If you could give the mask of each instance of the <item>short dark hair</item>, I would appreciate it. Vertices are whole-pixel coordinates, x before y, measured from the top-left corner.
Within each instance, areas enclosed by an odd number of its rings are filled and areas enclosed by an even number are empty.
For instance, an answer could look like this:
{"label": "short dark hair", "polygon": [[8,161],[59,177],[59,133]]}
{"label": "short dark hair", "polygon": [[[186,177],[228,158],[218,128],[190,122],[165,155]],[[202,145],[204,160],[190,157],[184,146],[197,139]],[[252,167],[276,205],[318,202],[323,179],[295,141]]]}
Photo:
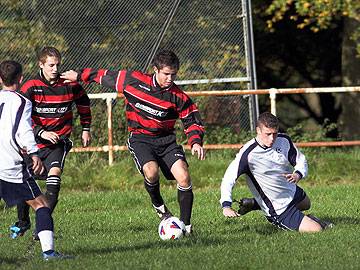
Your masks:
{"label": "short dark hair", "polygon": [[59,61],[61,61],[61,55],[59,51],[54,47],[53,47],[47,46],[49,47],[43,47],[39,52],[38,50],[37,57],[39,62],[45,63],[47,57],[54,57],[58,58]]}
{"label": "short dark hair", "polygon": [[178,71],[180,64],[180,63],[179,59],[176,54],[172,51],[167,49],[162,49],[157,52],[152,61],[152,66],[153,66],[160,70],[166,66],[177,69]]}
{"label": "short dark hair", "polygon": [[8,61],[3,61],[0,65],[0,75],[2,82],[5,86],[11,86],[19,83],[20,79],[22,75],[22,65],[19,63],[15,61],[11,60],[6,60]]}
{"label": "short dark hair", "polygon": [[277,117],[269,112],[265,112],[261,114],[260,114],[258,118],[257,123],[256,122],[257,127],[260,127],[260,125],[263,125],[268,128],[278,129],[279,127],[279,121]]}

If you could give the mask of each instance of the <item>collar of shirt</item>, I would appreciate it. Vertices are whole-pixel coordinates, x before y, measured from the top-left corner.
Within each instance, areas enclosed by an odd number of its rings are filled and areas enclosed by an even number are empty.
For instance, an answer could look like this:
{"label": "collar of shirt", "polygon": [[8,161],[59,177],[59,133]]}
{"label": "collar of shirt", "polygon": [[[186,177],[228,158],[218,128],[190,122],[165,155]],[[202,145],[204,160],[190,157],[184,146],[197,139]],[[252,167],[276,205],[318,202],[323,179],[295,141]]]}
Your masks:
{"label": "collar of shirt", "polygon": [[156,80],[156,78],[155,74],[153,74],[152,79],[152,86],[155,91],[166,91],[170,89],[173,85],[173,82],[169,87],[161,88],[160,86]]}
{"label": "collar of shirt", "polygon": [[38,77],[39,75],[39,79],[45,83],[50,86],[53,86],[59,83],[60,81],[60,79],[54,80],[56,81],[51,81],[51,82],[46,79],[43,73],[42,69],[40,69],[39,72]]}

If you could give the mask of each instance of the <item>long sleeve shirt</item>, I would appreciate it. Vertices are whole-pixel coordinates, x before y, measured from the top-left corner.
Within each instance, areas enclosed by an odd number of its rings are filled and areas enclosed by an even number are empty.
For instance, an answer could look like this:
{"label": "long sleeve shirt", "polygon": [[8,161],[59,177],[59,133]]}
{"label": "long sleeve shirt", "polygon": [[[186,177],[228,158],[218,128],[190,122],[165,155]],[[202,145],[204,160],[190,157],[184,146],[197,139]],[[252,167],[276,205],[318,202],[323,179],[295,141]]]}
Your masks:
{"label": "long sleeve shirt", "polygon": [[31,175],[24,161],[24,154],[32,155],[37,153],[38,149],[35,140],[33,130],[31,124],[31,114],[32,106],[30,101],[14,91],[2,90],[0,92],[0,151],[1,155],[0,168],[0,179],[13,183],[21,183],[30,177]]}
{"label": "long sleeve shirt", "polygon": [[86,68],[79,72],[78,79],[86,83],[95,82],[125,95],[125,99],[127,123],[128,125],[128,131],[134,133],[139,133],[154,136],[174,133],[174,129],[175,123],[178,118],[182,121],[184,127],[184,131],[187,136],[189,145],[196,143],[202,145],[203,141],[204,129],[198,109],[186,93],[174,84],[167,88],[160,88],[155,78],[155,75],[146,74],[139,71],[126,71],[128,70],[113,71],[102,69],[98,70]]}
{"label": "long sleeve shirt", "polygon": [[21,89],[21,93],[31,101],[33,106],[32,118],[33,127],[39,149],[51,145],[51,142],[43,139],[40,136],[43,131],[51,131],[55,132],[60,136],[69,137],[72,131],[73,123],[73,104],[74,102],[80,117],[80,122],[84,131],[90,131],[91,119],[90,101],[85,91],[80,84],[76,82],[70,83],[64,83],[62,79],[60,79],[52,85],[42,76],[41,73],[33,79],[29,80],[22,85]]}
{"label": "long sleeve shirt", "polygon": [[236,157],[231,163],[227,169],[222,180],[221,187],[221,197],[220,202],[223,207],[230,207],[232,203],[232,190],[239,176],[245,173],[246,177],[247,185],[261,208],[267,216],[272,216],[279,215],[284,212],[294,197],[296,189],[296,184],[288,182],[284,175],[296,172],[302,178],[307,176],[308,170],[307,162],[305,157],[296,147],[288,136],[284,134],[279,134],[272,147],[263,147],[253,138],[242,147]]}

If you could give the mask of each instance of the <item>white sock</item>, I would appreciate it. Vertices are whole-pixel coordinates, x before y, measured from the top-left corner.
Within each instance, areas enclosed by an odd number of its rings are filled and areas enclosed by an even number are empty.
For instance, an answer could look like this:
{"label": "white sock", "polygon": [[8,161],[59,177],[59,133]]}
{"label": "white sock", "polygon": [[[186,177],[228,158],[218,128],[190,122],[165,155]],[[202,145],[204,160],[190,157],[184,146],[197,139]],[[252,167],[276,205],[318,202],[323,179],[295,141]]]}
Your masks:
{"label": "white sock", "polygon": [[44,230],[38,233],[39,240],[40,238],[41,247],[43,252],[50,250],[54,250],[54,235],[53,231],[48,230]]}

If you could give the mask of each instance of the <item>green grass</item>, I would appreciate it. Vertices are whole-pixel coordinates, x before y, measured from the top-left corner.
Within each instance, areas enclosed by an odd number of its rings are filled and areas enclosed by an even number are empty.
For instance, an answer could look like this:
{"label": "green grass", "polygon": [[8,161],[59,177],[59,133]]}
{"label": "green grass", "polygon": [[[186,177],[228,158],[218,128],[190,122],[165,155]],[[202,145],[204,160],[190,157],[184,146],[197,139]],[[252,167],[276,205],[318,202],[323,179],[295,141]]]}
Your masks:
{"label": "green grass", "polygon": [[[43,262],[40,257],[41,251],[39,243],[33,242],[30,233],[19,239],[13,240],[8,237],[8,226],[14,222],[16,215],[15,209],[3,209],[0,214],[0,269],[174,269],[358,269],[360,240],[358,234],[360,227],[360,186],[358,179],[359,149],[354,148],[347,150],[307,150],[310,168],[309,178],[302,180],[301,185],[312,200],[312,214],[335,223],[336,228],[316,234],[302,234],[278,230],[265,220],[261,212],[253,212],[237,219],[227,219],[223,217],[219,205],[219,186],[223,173],[236,151],[211,152],[207,160],[202,162],[189,158],[194,185],[195,199],[192,222],[196,231],[193,237],[167,242],[160,240],[157,233],[159,221],[151,206],[148,196],[142,186],[142,180],[135,169],[131,159],[124,153],[117,157],[115,166],[109,167],[101,156],[92,154],[87,157],[76,155],[70,155],[67,161],[61,198],[54,215],[56,235],[56,246],[59,251],[77,256],[74,260],[55,262]],[[167,204],[175,215],[179,215],[175,183],[162,180],[162,191]],[[241,180],[234,190],[234,199],[251,195]]]}
{"label": "green grass", "polygon": [[[143,183],[143,179],[136,169],[134,164],[128,152],[117,152],[114,165],[109,167],[106,154],[92,153],[70,153],[66,161],[64,174],[62,180],[63,183],[62,188],[68,190],[82,190],[86,191],[109,190],[117,190],[130,189],[142,187]],[[360,160],[360,147],[355,148],[315,149],[302,149],[305,153],[307,157],[309,165],[309,176],[304,182],[314,185],[334,184],[343,183],[358,183],[358,168]],[[216,150],[207,152],[206,160],[200,162],[187,151],[187,158],[190,165],[190,173],[193,180],[193,184],[196,188],[205,187],[212,187],[219,186],[224,173],[228,165],[235,157],[237,151],[233,150],[228,150],[222,151]],[[163,181],[163,185],[172,185],[171,182]],[[244,181],[239,181],[240,185],[244,185]]]}
{"label": "green grass", "polygon": [[[311,212],[319,217],[333,221],[336,225],[334,229],[315,234],[302,234],[278,230],[265,220],[260,211],[253,212],[241,218],[229,220],[223,217],[218,204],[219,189],[211,188],[197,190],[193,216],[193,220],[196,231],[193,237],[170,242],[161,241],[157,234],[158,219],[150,206],[144,190],[133,190],[110,192],[68,192],[64,194],[54,216],[56,223],[56,247],[64,253],[76,255],[76,259],[67,261],[44,263],[40,258],[40,244],[32,242],[30,233],[15,241],[8,237],[7,226],[14,221],[15,211],[11,208],[1,213],[0,269],[70,269],[200,269],[283,269],[358,269],[360,239],[358,233],[360,226],[360,201],[355,199],[360,197],[360,187],[356,185],[340,185],[329,187],[310,187],[305,190],[312,199],[313,205]],[[175,189],[165,187],[164,195],[172,211],[178,214]],[[243,188],[237,188],[235,196],[249,193]]]}

